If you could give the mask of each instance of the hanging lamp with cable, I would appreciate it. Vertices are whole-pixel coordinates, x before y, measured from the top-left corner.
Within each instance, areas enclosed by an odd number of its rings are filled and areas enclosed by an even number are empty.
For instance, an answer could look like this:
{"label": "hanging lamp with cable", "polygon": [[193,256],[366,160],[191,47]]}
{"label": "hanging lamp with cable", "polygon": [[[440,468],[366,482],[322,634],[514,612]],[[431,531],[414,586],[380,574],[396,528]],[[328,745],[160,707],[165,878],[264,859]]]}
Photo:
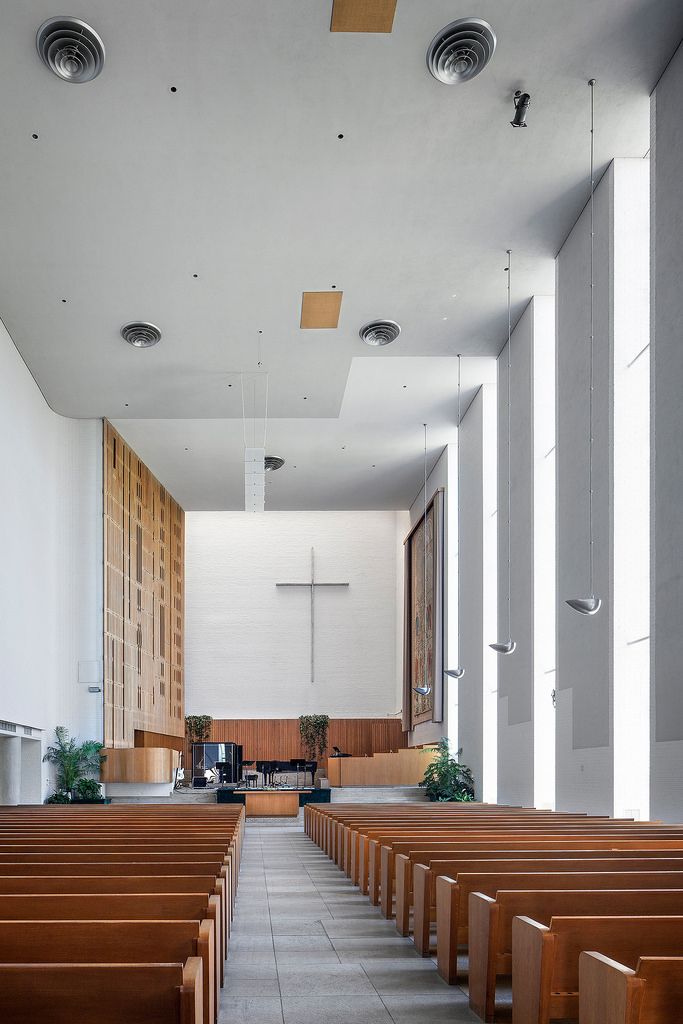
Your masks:
{"label": "hanging lamp with cable", "polygon": [[508,636],[506,640],[489,644],[490,648],[500,655],[508,655],[513,653],[516,647],[516,643],[511,636],[511,276],[512,250],[507,250],[508,262],[507,271],[507,307],[508,329],[507,358],[507,628]]}
{"label": "hanging lamp with cable", "polygon": [[[457,523],[458,565],[458,655],[460,651],[460,630],[459,626],[461,563],[460,557],[461,545],[460,511],[461,507],[460,480],[461,425],[461,355],[458,354],[457,409],[457,425],[458,429],[457,442],[456,475]],[[459,679],[464,675],[465,669],[459,664],[456,669],[445,669],[445,675],[451,678]]]}
{"label": "hanging lamp with cable", "polygon": [[423,597],[422,620],[423,660],[423,684],[413,687],[414,691],[424,697],[431,693],[432,688],[428,678],[427,663],[427,547],[427,424],[424,422],[424,451],[423,474],[424,501],[423,524]]}
{"label": "hanging lamp with cable", "polygon": [[574,597],[566,599],[566,603],[574,610],[583,615],[594,615],[600,608],[603,600],[595,595],[594,576],[594,533],[593,488],[594,368],[594,193],[595,189],[594,170],[594,88],[597,80],[591,79],[588,83],[590,90],[590,324],[589,347],[590,358],[589,381],[589,441],[588,454],[589,458],[588,481],[589,541],[589,596]]}

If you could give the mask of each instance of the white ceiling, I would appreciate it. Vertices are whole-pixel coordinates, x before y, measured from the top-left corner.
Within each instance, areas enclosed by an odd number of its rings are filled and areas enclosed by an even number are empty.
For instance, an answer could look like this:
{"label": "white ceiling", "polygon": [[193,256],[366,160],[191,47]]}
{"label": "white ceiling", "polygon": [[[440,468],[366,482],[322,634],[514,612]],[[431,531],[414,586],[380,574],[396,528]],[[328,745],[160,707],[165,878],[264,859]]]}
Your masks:
{"label": "white ceiling", "polygon": [[[444,446],[457,438],[457,360],[450,357],[409,357],[384,360],[353,358],[339,418],[269,419],[267,427],[267,452],[287,459],[284,468],[266,475],[266,509],[392,509],[408,507],[417,495],[423,472],[424,436],[423,431],[424,409],[429,408],[428,438],[429,471]],[[242,419],[114,420],[115,425],[185,509],[209,510],[244,508],[244,432]],[[496,381],[496,362],[491,356],[462,359],[461,386],[461,411],[465,410],[481,383]],[[253,406],[247,401],[247,443],[260,445],[263,437],[263,416],[252,418]]]}
{"label": "white ceiling", "polygon": [[[369,379],[389,394],[413,357],[496,356],[506,336],[504,249],[514,248],[514,318],[532,294],[553,292],[555,255],[586,198],[588,77],[598,77],[596,156],[601,169],[612,156],[643,157],[649,145],[648,96],[683,32],[681,0],[485,0],[399,0],[392,35],[330,34],[331,0],[84,0],[72,13],[92,24],[106,42],[107,58],[101,77],[81,87],[60,82],[42,66],[34,49],[35,30],[44,19],[63,12],[44,0],[0,0],[1,165],[0,314],[51,406],[65,415],[110,417],[186,508],[242,507],[241,461],[234,459],[242,409],[235,374],[256,368],[258,348],[270,381],[270,439],[289,465],[311,465],[295,484],[285,468],[270,484],[271,508],[406,506],[419,487],[419,424],[433,421],[436,452],[445,397],[436,374],[421,390],[418,405],[384,418],[360,406]],[[448,89],[427,74],[424,52],[437,29],[467,14],[490,20],[499,38],[494,59],[479,79]],[[334,286],[345,291],[338,331],[299,330],[300,292]],[[400,321],[404,332],[388,350],[370,351],[356,337],[361,324],[380,315]],[[160,325],[164,340],[150,351],[133,351],[117,335],[122,323],[139,317]],[[512,93],[520,86],[532,93],[528,130],[511,129]],[[339,475],[334,445],[353,433],[358,467]],[[378,451],[388,460],[380,478],[365,476]],[[372,424],[372,430],[350,432],[351,423]],[[422,364],[442,372],[440,359]]]}

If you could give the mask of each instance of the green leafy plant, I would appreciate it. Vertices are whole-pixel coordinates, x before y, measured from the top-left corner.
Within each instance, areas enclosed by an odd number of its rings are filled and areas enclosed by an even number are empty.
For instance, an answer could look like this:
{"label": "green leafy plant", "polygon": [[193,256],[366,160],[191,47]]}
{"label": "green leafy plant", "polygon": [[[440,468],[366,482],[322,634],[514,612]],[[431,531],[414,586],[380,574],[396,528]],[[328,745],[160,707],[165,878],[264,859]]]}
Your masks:
{"label": "green leafy plant", "polygon": [[189,742],[203,742],[208,740],[210,736],[213,720],[211,716],[205,715],[192,715],[185,718],[186,731]]}
{"label": "green leafy plant", "polygon": [[101,753],[103,745],[97,741],[89,740],[79,744],[75,738],[69,736],[69,731],[63,726],[57,726],[55,730],[56,742],[47,748],[43,761],[53,764],[56,769],[56,797],[61,797],[65,799],[55,799],[50,802],[69,802],[77,783],[99,773],[102,761],[106,759]]}
{"label": "green leafy plant", "polygon": [[[418,784],[426,790],[426,795],[430,801],[439,802],[469,802],[474,800],[474,780],[470,769],[451,755],[447,738],[443,738],[439,741],[437,755],[425,770],[424,779]],[[458,758],[462,752],[458,750]]]}
{"label": "green leafy plant", "polygon": [[91,801],[100,800],[102,796],[101,786],[99,782],[93,779],[89,779],[83,778],[78,781],[74,787],[74,791],[78,799],[85,801]]}
{"label": "green leafy plant", "polygon": [[69,796],[65,793],[55,793],[53,794],[45,800],[45,804],[67,804],[71,802]]}
{"label": "green leafy plant", "polygon": [[329,716],[322,713],[322,715],[302,715],[299,719],[299,725],[302,745],[308,759],[312,761],[323,757],[328,744]]}

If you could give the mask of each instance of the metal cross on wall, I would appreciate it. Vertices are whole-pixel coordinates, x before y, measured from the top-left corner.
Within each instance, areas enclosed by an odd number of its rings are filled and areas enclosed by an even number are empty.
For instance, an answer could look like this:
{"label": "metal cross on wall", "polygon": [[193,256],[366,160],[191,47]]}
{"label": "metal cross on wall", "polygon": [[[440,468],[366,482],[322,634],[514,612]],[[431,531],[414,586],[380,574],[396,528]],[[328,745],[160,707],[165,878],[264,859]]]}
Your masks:
{"label": "metal cross on wall", "polygon": [[327,583],[319,582],[315,579],[315,555],[314,548],[311,548],[311,577],[309,582],[297,583],[277,583],[275,587],[285,587],[310,588],[310,647],[311,683],[315,682],[315,594],[316,588],[325,587],[349,587],[349,582],[331,582]]}

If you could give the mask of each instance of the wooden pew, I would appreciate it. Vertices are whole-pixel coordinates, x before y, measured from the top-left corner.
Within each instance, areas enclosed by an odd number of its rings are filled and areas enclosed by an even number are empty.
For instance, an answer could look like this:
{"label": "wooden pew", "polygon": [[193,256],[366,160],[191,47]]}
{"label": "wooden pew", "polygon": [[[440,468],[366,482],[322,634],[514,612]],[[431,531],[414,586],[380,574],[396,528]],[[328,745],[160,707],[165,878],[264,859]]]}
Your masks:
{"label": "wooden pew", "polygon": [[75,874],[70,876],[0,876],[0,898],[5,895],[36,894],[142,893],[204,892],[218,897],[221,909],[222,933],[224,940],[224,956],[227,956],[228,944],[227,940],[230,916],[228,895],[223,879],[212,875],[119,875],[81,876]]}
{"label": "wooden pew", "polygon": [[553,917],[548,927],[526,917],[516,917],[513,922],[512,1004],[513,1008],[513,1024],[547,1024],[551,1019],[579,1017],[579,957],[585,949],[595,950],[628,966],[636,966],[641,956],[677,956],[683,948],[683,916],[592,917]]}
{"label": "wooden pew", "polygon": [[216,961],[216,975],[222,986],[224,977],[224,951],[222,931],[222,915],[219,897],[200,893],[83,894],[7,895],[0,900],[0,921],[49,920],[95,920],[106,921],[187,920],[200,921],[207,918],[213,922],[215,937]]}
{"label": "wooden pew", "polygon": [[[210,1024],[218,1018],[217,988],[214,927],[210,919],[199,921],[11,921],[0,921],[0,963],[61,963],[183,963],[193,956],[202,960],[203,997],[203,1023]],[[32,1019],[32,1014],[27,1013],[27,1019]]]}
{"label": "wooden pew", "polygon": [[[467,852],[447,859],[422,859],[425,855],[397,855],[395,862],[396,886],[396,928],[400,935],[407,936],[413,931],[410,914],[414,904],[413,871],[415,863],[419,863],[418,884],[422,889],[419,899],[422,914],[435,911],[435,880],[438,875],[450,876],[459,872],[510,870],[514,872],[535,871],[580,871],[683,870],[683,851],[590,850],[572,851],[562,850],[512,851]],[[417,927],[422,925],[418,916]]]}
{"label": "wooden pew", "polygon": [[634,970],[597,952],[582,952],[579,959],[579,1018],[582,1024],[667,1024],[680,1019],[683,1002],[683,957],[640,957]]}
{"label": "wooden pew", "polygon": [[[683,890],[638,890],[498,891],[494,899],[478,892],[469,895],[468,985],[470,1008],[486,1022],[493,1021],[495,1016],[496,977],[512,974],[512,924],[515,917],[524,915],[548,927],[553,917],[604,916],[683,915]],[[457,962],[438,963],[439,974],[450,984],[456,981]]]}
{"label": "wooden pew", "polygon": [[[503,833],[494,838],[476,835],[462,838],[449,844],[443,844],[446,849],[434,847],[421,853],[420,843],[394,843],[380,848],[380,904],[383,916],[392,918],[395,883],[395,859],[400,854],[414,857],[418,862],[439,852],[446,858],[449,851],[457,854],[463,849],[508,851],[523,850],[577,850],[583,848],[591,848],[600,850],[625,849],[637,849],[644,852],[650,849],[683,850],[683,830],[674,834],[650,832],[642,834],[637,828],[624,835],[617,833],[610,836],[602,830],[597,834],[588,834],[583,836],[555,834],[521,836],[517,834]],[[375,884],[371,863],[371,886]],[[418,887],[414,876],[414,890]]]}
{"label": "wooden pew", "polygon": [[0,1015],[4,1024],[27,1024],[27,1020],[48,1021],[52,1024],[92,1024],[94,1019],[100,1024],[202,1024],[202,960],[192,956],[185,963],[121,964],[0,964]]}
{"label": "wooden pew", "polygon": [[[456,880],[445,876],[437,876],[437,955],[443,964],[452,963],[452,958],[457,957],[457,946],[469,943],[468,927],[469,897],[472,892],[480,892],[492,898],[501,890],[586,890],[683,889],[683,872],[636,871],[631,872],[598,872],[486,873],[459,873]],[[415,938],[416,948],[426,957],[431,951],[430,935],[428,930]]]}

